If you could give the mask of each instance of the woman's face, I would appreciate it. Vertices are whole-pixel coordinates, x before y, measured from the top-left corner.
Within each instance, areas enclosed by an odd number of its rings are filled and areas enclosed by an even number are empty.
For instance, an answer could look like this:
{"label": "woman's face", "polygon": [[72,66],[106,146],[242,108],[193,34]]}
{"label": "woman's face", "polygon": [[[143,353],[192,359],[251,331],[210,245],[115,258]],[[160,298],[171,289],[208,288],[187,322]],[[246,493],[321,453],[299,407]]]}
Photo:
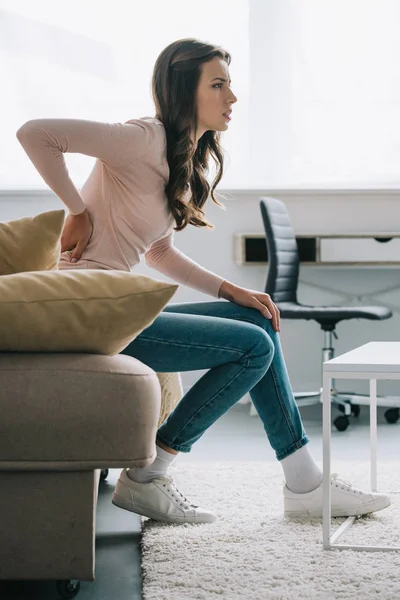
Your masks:
{"label": "woman's face", "polygon": [[233,93],[230,87],[230,77],[227,62],[218,57],[214,57],[211,61],[202,64],[201,69],[202,71],[197,90],[197,110],[198,128],[196,136],[196,143],[206,130],[223,131],[228,129],[229,120],[223,115],[232,110],[232,104],[236,102],[237,98]]}

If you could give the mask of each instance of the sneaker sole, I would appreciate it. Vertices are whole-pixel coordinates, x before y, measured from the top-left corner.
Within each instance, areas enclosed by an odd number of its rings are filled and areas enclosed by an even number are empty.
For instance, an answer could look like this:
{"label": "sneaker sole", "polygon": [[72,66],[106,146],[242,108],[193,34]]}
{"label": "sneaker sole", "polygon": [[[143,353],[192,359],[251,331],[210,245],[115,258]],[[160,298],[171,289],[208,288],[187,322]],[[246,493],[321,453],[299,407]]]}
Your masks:
{"label": "sneaker sole", "polygon": [[[353,507],[346,510],[337,508],[332,508],[331,513],[331,517],[341,517],[360,516],[383,510],[391,505],[391,500],[380,499],[368,505],[363,504],[356,508]],[[304,509],[300,511],[284,511],[284,517],[301,518],[322,518],[322,513],[321,509],[310,511],[305,511]]]}
{"label": "sneaker sole", "polygon": [[127,511],[159,521],[170,523],[190,523],[194,524],[211,523],[217,520],[215,516],[210,516],[207,520],[196,517],[191,518],[185,517],[168,517],[163,513],[159,513],[147,507],[138,505],[134,505],[130,502],[126,502],[124,498],[115,494],[112,496],[112,504]]}

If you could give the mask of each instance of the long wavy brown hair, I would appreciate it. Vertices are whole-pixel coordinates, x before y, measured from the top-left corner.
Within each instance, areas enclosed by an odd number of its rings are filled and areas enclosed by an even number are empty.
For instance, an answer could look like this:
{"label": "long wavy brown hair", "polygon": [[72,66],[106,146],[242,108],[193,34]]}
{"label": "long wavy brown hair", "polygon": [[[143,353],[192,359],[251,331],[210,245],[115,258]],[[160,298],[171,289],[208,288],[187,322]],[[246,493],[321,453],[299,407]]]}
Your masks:
{"label": "long wavy brown hair", "polygon": [[[156,111],[156,118],[162,121],[166,131],[167,147],[167,157],[170,173],[169,181],[165,187],[169,208],[176,222],[175,231],[180,231],[190,224],[199,227],[215,228],[204,217],[203,207],[209,195],[218,206],[225,210],[225,206],[215,198],[214,191],[223,176],[224,159],[220,142],[220,132],[207,130],[195,145],[194,141],[197,127],[196,92],[201,74],[201,65],[217,56],[226,61],[229,66],[232,56],[222,48],[193,38],[185,38],[169,44],[157,58],[152,75],[152,93]],[[218,169],[210,190],[210,185],[206,177],[209,172],[209,158],[212,157]],[[190,199],[185,203],[184,196],[189,187],[191,194]]]}

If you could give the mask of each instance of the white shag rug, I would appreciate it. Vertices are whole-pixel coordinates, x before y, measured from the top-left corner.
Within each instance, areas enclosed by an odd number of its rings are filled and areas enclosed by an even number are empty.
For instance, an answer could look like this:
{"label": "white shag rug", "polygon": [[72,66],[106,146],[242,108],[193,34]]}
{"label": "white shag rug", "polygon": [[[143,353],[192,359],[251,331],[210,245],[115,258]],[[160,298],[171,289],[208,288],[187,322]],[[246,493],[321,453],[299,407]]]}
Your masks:
{"label": "white shag rug", "polygon": [[[365,552],[346,550],[325,551],[322,547],[322,518],[306,522],[289,520],[283,517],[283,473],[278,462],[196,462],[186,466],[172,465],[170,472],[179,490],[193,503],[216,512],[217,520],[211,524],[166,524],[142,517],[142,568],[144,600],[210,600],[220,598],[231,600],[400,600],[400,552]],[[387,545],[400,545],[400,495],[393,493],[391,507],[367,517],[362,517],[340,538],[339,543]],[[362,489],[369,489],[369,462],[332,462],[332,470]],[[387,461],[378,464],[378,486],[381,491],[400,490],[400,461]],[[344,517],[332,519],[333,529],[345,521]]]}

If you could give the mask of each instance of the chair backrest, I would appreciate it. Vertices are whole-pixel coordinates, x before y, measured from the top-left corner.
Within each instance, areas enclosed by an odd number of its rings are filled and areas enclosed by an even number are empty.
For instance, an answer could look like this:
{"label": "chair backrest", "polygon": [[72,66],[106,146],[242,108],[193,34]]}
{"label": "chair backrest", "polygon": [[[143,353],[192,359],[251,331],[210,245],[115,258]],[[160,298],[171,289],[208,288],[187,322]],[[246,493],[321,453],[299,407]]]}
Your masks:
{"label": "chair backrest", "polygon": [[265,290],[275,302],[297,302],[297,291],[299,271],[299,259],[297,243],[286,206],[281,200],[270,197],[261,197],[260,202],[260,207],[265,230],[269,270]]}

